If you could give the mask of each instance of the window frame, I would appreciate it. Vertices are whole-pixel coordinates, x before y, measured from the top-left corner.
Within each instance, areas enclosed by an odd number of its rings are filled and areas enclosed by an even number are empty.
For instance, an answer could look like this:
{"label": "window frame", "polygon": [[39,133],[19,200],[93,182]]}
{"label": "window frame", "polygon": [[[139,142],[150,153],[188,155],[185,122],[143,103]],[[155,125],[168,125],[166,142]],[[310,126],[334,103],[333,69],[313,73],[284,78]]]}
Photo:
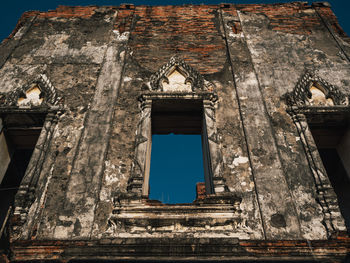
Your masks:
{"label": "window frame", "polygon": [[[338,206],[333,204],[337,202],[337,197],[332,186],[323,163],[316,144],[309,126],[307,116],[331,114],[330,113],[342,114],[350,111],[349,97],[341,92],[339,88],[329,83],[312,72],[306,71],[301,77],[292,91],[285,94],[282,98],[286,104],[286,110],[293,122],[299,135],[310,170],[312,176],[315,183],[315,188],[318,202],[324,215],[324,223],[327,231],[330,235],[340,229],[345,229],[345,225],[342,219],[340,210]],[[332,105],[313,104],[311,88],[315,87],[324,93],[324,100],[331,99]]]}
{"label": "window frame", "polygon": [[152,133],[151,121],[152,104],[153,100],[174,100],[178,99],[185,100],[198,100],[202,101],[203,107],[203,126],[202,135],[203,145],[207,144],[207,149],[203,149],[203,153],[208,157],[205,165],[206,171],[204,177],[206,180],[206,188],[207,194],[215,194],[227,191],[227,187],[222,176],[222,160],[217,137],[217,133],[215,119],[215,104],[218,98],[216,94],[212,92],[180,93],[172,92],[164,93],[148,91],[141,94],[139,98],[140,108],[140,119],[137,130],[135,146],[135,155],[130,178],[128,185],[128,191],[148,200],[149,192],[149,182],[151,155]]}
{"label": "window frame", "polygon": [[[42,186],[46,184],[48,176],[41,173],[44,163],[46,163],[48,158],[47,151],[53,137],[53,134],[59,118],[64,110],[63,98],[60,91],[54,87],[48,77],[44,74],[40,74],[28,81],[26,85],[21,86],[7,93],[0,93],[0,118],[9,114],[42,114],[46,116],[40,133],[26,170],[15,197],[14,203],[12,208],[11,223],[11,235],[13,239],[22,238],[29,238],[31,234],[30,232],[34,223],[33,220],[28,220],[28,214],[31,209],[39,210],[41,205],[33,206],[36,199],[40,198],[43,192]],[[26,92],[33,88],[33,85],[40,89],[40,104],[33,103],[30,99],[26,104],[20,104],[20,99],[26,96]]]}

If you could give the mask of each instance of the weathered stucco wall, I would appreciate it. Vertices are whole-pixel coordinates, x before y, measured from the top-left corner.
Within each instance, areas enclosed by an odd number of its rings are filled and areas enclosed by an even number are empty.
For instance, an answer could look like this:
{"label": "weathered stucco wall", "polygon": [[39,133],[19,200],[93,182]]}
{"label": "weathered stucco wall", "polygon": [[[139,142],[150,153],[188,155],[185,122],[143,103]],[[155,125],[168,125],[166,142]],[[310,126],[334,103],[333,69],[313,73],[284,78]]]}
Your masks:
{"label": "weathered stucco wall", "polygon": [[[14,245],[33,240],[76,240],[112,244],[116,238],[203,238],[237,238],[233,240],[327,240],[331,235],[345,230],[344,223],[336,205],[327,211],[318,200],[320,196],[297,128],[288,110],[284,95],[292,91],[306,71],[310,71],[335,86],[346,95],[350,93],[349,43],[326,2],[310,5],[301,2],[271,5],[241,5],[223,4],[219,6],[142,6],[124,5],[117,7],[59,7],[56,11],[24,13],[12,35],[1,44],[0,69],[0,97],[31,82],[40,74],[45,74],[62,96],[62,106],[52,127],[52,135],[44,151],[44,160],[32,203],[20,213],[21,223],[13,215],[11,241]],[[234,204],[231,223],[221,223],[219,214],[212,213],[213,221],[206,225],[176,224],[163,226],[166,231],[158,232],[162,213],[155,220],[147,220],[154,205],[128,192],[138,141],[137,130],[142,119],[139,98],[152,75],[176,55],[214,85],[218,99],[215,103],[215,132],[222,180],[226,187],[226,192],[216,197],[224,204]],[[129,222],[122,226],[123,234],[117,233],[112,222],[117,206],[130,219],[136,206],[144,212],[145,223]],[[13,252],[16,259],[27,259],[21,252]],[[188,217],[201,215],[191,210]],[[332,229],[325,222],[325,218],[331,223]],[[332,188],[328,194],[335,198]],[[164,217],[169,213],[165,205]]]}

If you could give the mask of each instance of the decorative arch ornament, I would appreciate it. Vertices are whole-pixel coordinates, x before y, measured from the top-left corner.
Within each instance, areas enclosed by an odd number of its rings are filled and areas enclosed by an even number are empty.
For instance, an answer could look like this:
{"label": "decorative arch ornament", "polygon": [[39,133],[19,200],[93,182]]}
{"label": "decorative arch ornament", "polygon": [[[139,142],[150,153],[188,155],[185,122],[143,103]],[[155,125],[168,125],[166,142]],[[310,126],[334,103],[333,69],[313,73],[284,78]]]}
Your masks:
{"label": "decorative arch ornament", "polygon": [[314,114],[318,120],[321,116],[325,116],[330,113],[334,113],[341,114],[349,110],[349,96],[341,92],[339,88],[329,83],[314,73],[306,70],[297,83],[292,92],[289,92],[282,96],[287,105],[287,111],[291,117],[295,125],[305,152],[306,157],[310,170],[315,182],[317,200],[321,207],[324,217],[323,222],[330,237],[337,229],[344,228],[344,224],[341,218],[341,214],[338,206],[333,205],[337,197],[332,187],[326,171],[324,167],[312,134],[309,127],[308,121]]}
{"label": "decorative arch ornament", "polygon": [[[13,238],[18,238],[22,231],[25,224],[27,229],[31,229],[29,225],[33,224],[32,220],[28,220],[28,213],[32,210],[39,209],[38,205],[43,189],[39,189],[39,177],[44,176],[44,184],[48,181],[47,175],[41,175],[41,167],[48,161],[47,150],[50,145],[58,120],[59,116],[64,109],[63,98],[60,91],[56,89],[49,79],[46,74],[42,73],[24,85],[12,91],[5,93],[0,93],[0,117],[13,114],[22,114],[32,116],[39,114],[45,114],[43,125],[40,134],[28,165],[17,193],[14,205],[13,216],[14,219],[11,226],[11,230]],[[26,234],[29,238],[29,231],[25,231]]]}
{"label": "decorative arch ornament", "polygon": [[[148,196],[149,187],[148,183],[149,173],[150,148],[152,132],[151,131],[151,121],[152,101],[165,99],[200,100],[203,102],[203,125],[202,136],[206,137],[206,146],[208,149],[208,164],[210,167],[210,172],[206,177],[210,178],[206,184],[208,193],[220,193],[227,192],[228,188],[222,175],[222,157],[219,145],[216,126],[215,113],[215,104],[218,100],[214,84],[204,79],[203,76],[177,56],[173,56],[168,63],[164,65],[155,73],[150,77],[149,82],[142,86],[142,91],[138,99],[140,104],[140,120],[138,125],[135,146],[135,155],[128,185],[128,192],[144,197]],[[182,78],[184,88],[165,88],[165,84],[172,84],[171,75],[176,71],[184,77]]]}
{"label": "decorative arch ornament", "polygon": [[[172,57],[168,63],[163,66],[151,76],[148,82],[142,85],[140,94],[138,98],[139,104],[139,120],[136,132],[134,155],[134,159],[132,163],[131,172],[126,191],[120,190],[113,193],[114,208],[108,220],[108,227],[106,234],[116,237],[132,232],[130,229],[137,229],[137,233],[148,235],[155,233],[160,236],[169,234],[169,230],[174,234],[182,232],[185,228],[188,233],[205,233],[209,232],[227,236],[237,236],[249,238],[249,234],[246,232],[242,218],[240,206],[242,199],[238,194],[229,190],[223,175],[223,159],[216,127],[215,106],[218,100],[214,84],[207,81],[195,70],[178,57]],[[181,204],[160,204],[155,200],[149,200],[149,176],[152,130],[152,112],[153,102],[163,100],[196,100],[202,108],[202,129],[203,153],[208,169],[204,173],[207,195],[202,199],[196,199],[193,203]],[[186,220],[178,216],[186,214]],[[155,207],[159,212],[155,213]]]}
{"label": "decorative arch ornament", "polygon": [[323,105],[315,105],[312,100],[313,95],[312,86],[324,93],[325,99],[332,100],[333,105],[349,106],[349,97],[343,94],[338,87],[334,86],[315,74],[309,71],[306,71],[299,80],[296,85],[292,92],[286,93],[284,97],[288,106],[332,106],[331,103],[326,103]]}
{"label": "decorative arch ornament", "polygon": [[176,73],[183,76],[183,84],[188,85],[189,89],[184,91],[194,92],[199,91],[213,91],[214,85],[210,82],[205,80],[199,72],[189,65],[181,58],[177,56],[172,56],[168,63],[164,64],[159,70],[150,77],[150,81],[145,85],[143,89],[147,89],[151,91],[167,91],[164,84],[170,84],[172,74]]}
{"label": "decorative arch ornament", "polygon": [[21,108],[44,107],[50,107],[57,106],[62,103],[62,96],[60,96],[59,92],[52,84],[48,77],[44,74],[40,74],[32,81],[27,84],[20,87],[8,93],[0,94],[0,103],[1,107],[16,107]]}

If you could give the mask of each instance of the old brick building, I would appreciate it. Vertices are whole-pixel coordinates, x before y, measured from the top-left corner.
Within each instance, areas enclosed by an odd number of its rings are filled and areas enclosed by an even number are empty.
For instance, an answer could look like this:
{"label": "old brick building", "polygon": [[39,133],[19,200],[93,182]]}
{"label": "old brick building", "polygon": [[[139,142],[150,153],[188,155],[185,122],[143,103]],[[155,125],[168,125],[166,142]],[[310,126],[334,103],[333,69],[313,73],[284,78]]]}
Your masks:
{"label": "old brick building", "polygon": [[[307,262],[343,262],[349,252],[349,240],[346,227],[350,227],[350,158],[349,105],[350,83],[350,41],[339,26],[328,3],[295,2],[286,4],[238,5],[135,6],[131,4],[103,7],[59,7],[53,11],[24,13],[12,34],[0,46],[0,151],[1,253],[3,261],[31,261],[83,262],[87,260],[189,260],[225,261],[273,260]],[[149,198],[149,174],[152,134],[201,134],[204,165],[203,186],[198,185],[198,197],[193,203],[165,204]]]}

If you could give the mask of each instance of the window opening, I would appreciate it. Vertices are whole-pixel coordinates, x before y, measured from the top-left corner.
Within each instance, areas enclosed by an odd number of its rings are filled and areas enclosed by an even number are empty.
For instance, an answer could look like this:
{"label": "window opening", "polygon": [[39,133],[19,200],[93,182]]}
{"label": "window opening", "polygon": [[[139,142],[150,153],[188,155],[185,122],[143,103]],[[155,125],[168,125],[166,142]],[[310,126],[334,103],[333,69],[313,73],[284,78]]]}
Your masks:
{"label": "window opening", "polygon": [[198,182],[204,182],[203,160],[202,156],[201,135],[176,135],[172,134],[168,135],[155,135],[152,136],[152,148],[150,178],[150,194],[149,198],[158,200],[164,203],[174,204],[175,203],[188,203],[193,202],[196,198],[196,193],[195,188]]}
{"label": "window opening", "polygon": [[318,123],[310,122],[309,126],[317,147],[324,166],[333,188],[337,196],[340,210],[345,220],[346,227],[349,233],[350,227],[350,206],[348,205],[350,202],[350,157],[349,153],[350,145],[350,127],[347,120],[343,119],[339,120],[339,116],[328,116],[326,123],[324,120]]}
{"label": "window opening", "polygon": [[170,99],[168,100],[154,100],[152,104],[151,120],[152,130],[152,149],[149,194],[149,199],[156,199],[165,203],[192,203],[196,198],[196,184],[205,181],[207,192],[211,194],[211,170],[210,165],[208,141],[205,129],[205,122],[203,116],[203,104],[201,100],[186,100]]}
{"label": "window opening", "polygon": [[0,185],[0,230],[3,230],[6,223],[6,219],[9,212],[13,205],[14,199],[24,175],[30,160],[32,154],[38,139],[44,122],[45,116],[44,114],[9,114],[0,117],[2,121],[2,127],[0,134]]}

